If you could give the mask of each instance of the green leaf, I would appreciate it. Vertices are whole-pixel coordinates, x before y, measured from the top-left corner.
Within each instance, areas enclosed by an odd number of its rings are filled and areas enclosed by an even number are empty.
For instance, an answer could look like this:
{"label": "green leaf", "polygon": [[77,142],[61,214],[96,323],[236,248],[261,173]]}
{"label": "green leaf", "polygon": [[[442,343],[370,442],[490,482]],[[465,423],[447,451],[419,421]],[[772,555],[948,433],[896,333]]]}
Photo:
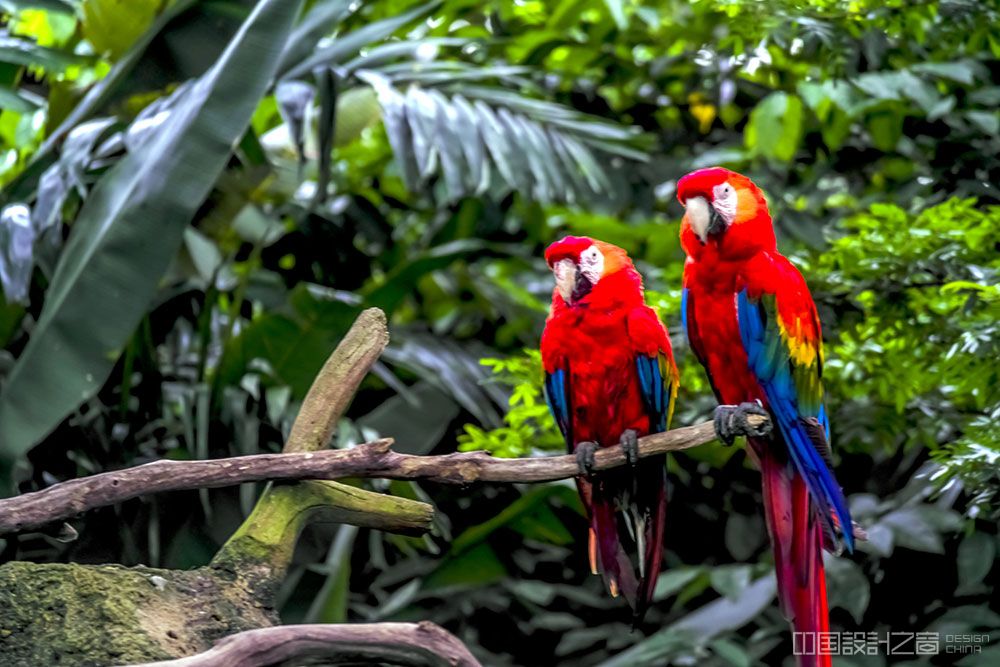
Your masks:
{"label": "green leaf", "polygon": [[53,72],[61,72],[71,66],[87,63],[90,59],[73,53],[52,48],[40,46],[33,41],[0,33],[0,61],[25,66],[37,66]]}
{"label": "green leaf", "polygon": [[984,71],[983,65],[972,61],[957,61],[955,62],[919,63],[911,67],[915,71],[925,73],[957,82],[966,85],[971,85]]}
{"label": "green leaf", "polygon": [[841,558],[826,554],[824,560],[824,566],[827,579],[828,603],[831,608],[836,607],[842,608],[849,612],[857,623],[861,623],[870,599],[870,584],[864,573],[857,564],[846,558]]}
{"label": "green leaf", "polygon": [[14,13],[26,9],[40,9],[55,13],[68,14],[74,14],[75,10],[74,3],[69,0],[0,0],[0,8],[7,12]]}
{"label": "green leaf", "polygon": [[347,611],[350,589],[351,557],[358,531],[357,527],[343,524],[338,530],[336,538],[330,546],[325,565],[328,575],[323,585],[313,600],[303,622],[308,623],[341,623],[347,621]]}
{"label": "green leaf", "polygon": [[726,523],[725,532],[725,543],[728,550],[736,560],[747,560],[762,544],[764,540],[764,526],[759,516],[755,515],[750,516],[737,513],[731,513]]}
{"label": "green leaf", "polygon": [[163,3],[159,0],[84,0],[82,4],[82,20],[83,34],[100,54],[108,54],[112,60],[116,60],[129,49],[136,40],[145,32],[156,17]]}
{"label": "green leaf", "polygon": [[365,47],[374,42],[380,41],[390,36],[398,30],[430,12],[441,3],[431,2],[416,7],[407,12],[369,24],[340,37],[329,45],[315,50],[302,60],[294,64],[289,63],[289,69],[282,74],[283,79],[298,79],[305,78],[317,68],[333,66],[343,62],[346,58],[354,56]]}
{"label": "green leaf", "polygon": [[680,652],[705,643],[725,633],[739,628],[754,619],[770,604],[776,593],[775,579],[770,575],[757,580],[748,586],[736,600],[724,598],[708,603],[607,661],[600,663],[599,667],[634,667],[638,665],[667,665],[670,657]]}
{"label": "green leaf", "polygon": [[99,181],[81,210],[52,281],[42,313],[0,399],[0,456],[8,464],[22,455],[80,403],[98,390],[149,304],[159,281],[179,247],[185,228],[226,165],[234,147],[248,127],[252,113],[270,85],[300,2],[267,0],[257,5],[218,61],[178,102],[155,136],[139,150],[126,156]]}
{"label": "green leaf", "polygon": [[428,454],[441,439],[459,413],[459,406],[446,394],[427,382],[420,381],[406,393],[391,398],[357,421],[360,427],[375,429],[380,435],[396,437],[394,450],[402,453],[421,455]]}
{"label": "green leaf", "polygon": [[448,559],[424,580],[423,586],[425,590],[455,586],[466,586],[481,587],[503,579],[507,574],[507,570],[497,556],[495,551],[488,544],[480,543],[470,549],[453,558]]}
{"label": "green leaf", "polygon": [[0,86],[0,110],[8,110],[24,114],[33,112],[45,104],[45,100],[27,91],[18,90],[5,86]]}
{"label": "green leaf", "polygon": [[885,516],[880,523],[890,528],[893,532],[895,545],[926,552],[940,554],[944,553],[944,547],[941,537],[931,521],[922,513],[920,507],[904,507]]}
{"label": "green leaf", "polygon": [[660,574],[654,593],[653,598],[656,601],[661,601],[670,597],[678,592],[688,584],[704,572],[703,568],[697,567],[682,567],[680,568],[671,568]]}
{"label": "green leaf", "polygon": [[286,313],[268,313],[256,319],[227,345],[215,378],[215,386],[237,385],[255,358],[267,361],[275,382],[291,387],[295,396],[301,398],[308,390],[314,378],[339,337],[346,332],[357,313],[355,305],[339,298],[339,293],[307,284],[300,284],[290,293],[291,309]]}
{"label": "green leaf", "polygon": [[758,104],[751,113],[749,122],[745,131],[745,145],[754,154],[787,162],[792,160],[799,146],[802,137],[804,125],[804,110],[802,101],[799,97],[783,92],[774,92]]}
{"label": "green leaf", "polygon": [[959,587],[959,592],[970,591],[980,584],[993,567],[996,554],[996,548],[994,540],[987,534],[976,532],[966,537],[959,546],[957,560]]}
{"label": "green leaf", "polygon": [[350,12],[351,0],[320,0],[313,5],[303,19],[295,29],[286,43],[279,68],[279,77],[283,77],[288,68],[300,62],[309,55],[321,38],[330,33]]}
{"label": "green leaf", "polygon": [[750,582],[751,574],[751,568],[747,565],[725,565],[712,568],[709,573],[711,585],[716,591],[733,600],[737,599]]}
{"label": "green leaf", "polygon": [[621,30],[626,29],[628,24],[627,18],[625,12],[625,2],[622,0],[604,0],[607,7],[617,27]]}
{"label": "green leaf", "polygon": [[117,92],[136,66],[142,59],[148,47],[167,25],[195,4],[198,0],[176,0],[160,15],[124,56],[120,58],[108,74],[89,90],[83,99],[73,109],[58,127],[50,133],[33,157],[29,166],[5,190],[5,202],[28,198],[37,185],[37,180],[48,165],[55,161],[54,150],[74,128],[103,109]]}

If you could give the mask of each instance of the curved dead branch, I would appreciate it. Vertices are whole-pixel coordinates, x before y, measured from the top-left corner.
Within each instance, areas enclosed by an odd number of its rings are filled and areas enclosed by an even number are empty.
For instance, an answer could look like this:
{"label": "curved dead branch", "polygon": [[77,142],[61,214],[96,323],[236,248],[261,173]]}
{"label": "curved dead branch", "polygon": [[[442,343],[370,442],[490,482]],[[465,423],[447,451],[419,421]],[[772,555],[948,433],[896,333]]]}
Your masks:
{"label": "curved dead branch", "polygon": [[212,649],[192,656],[131,667],[229,667],[233,665],[244,667],[262,667],[311,658],[321,658],[327,664],[384,663],[416,667],[480,667],[480,663],[457,638],[436,624],[426,621],[418,623],[402,623],[289,625],[251,630],[229,636],[219,641]]}

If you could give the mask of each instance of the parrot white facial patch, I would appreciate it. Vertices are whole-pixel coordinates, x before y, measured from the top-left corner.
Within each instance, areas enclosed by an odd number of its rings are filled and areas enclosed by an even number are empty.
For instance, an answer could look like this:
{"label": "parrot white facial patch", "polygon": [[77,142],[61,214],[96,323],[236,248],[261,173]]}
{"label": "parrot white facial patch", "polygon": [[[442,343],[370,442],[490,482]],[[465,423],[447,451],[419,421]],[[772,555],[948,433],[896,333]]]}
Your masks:
{"label": "parrot white facial patch", "polygon": [[727,183],[723,183],[713,188],[713,200],[712,205],[728,226],[732,224],[737,212],[738,197],[733,187]]}
{"label": "parrot white facial patch", "polygon": [[592,245],[581,253],[579,263],[579,270],[587,279],[591,285],[596,285],[603,274],[604,266],[604,259],[603,255],[597,247]]}

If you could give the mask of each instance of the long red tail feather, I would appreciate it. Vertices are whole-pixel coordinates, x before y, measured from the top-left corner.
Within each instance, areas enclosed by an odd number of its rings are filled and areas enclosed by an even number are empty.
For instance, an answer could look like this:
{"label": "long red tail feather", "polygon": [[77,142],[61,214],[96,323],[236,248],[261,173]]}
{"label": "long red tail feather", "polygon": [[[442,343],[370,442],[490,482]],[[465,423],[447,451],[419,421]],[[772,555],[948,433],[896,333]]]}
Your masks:
{"label": "long red tail feather", "polygon": [[[666,473],[664,456],[643,460],[635,474],[637,485],[633,486],[632,471],[624,469],[597,477],[592,485],[581,479],[581,494],[588,503],[591,523],[590,552],[592,569],[601,573],[612,596],[622,595],[634,611],[634,622],[639,623],[652,598],[661,564],[666,510]],[[643,524],[641,528],[635,525],[634,515],[642,517]],[[641,541],[637,535],[641,530]]]}
{"label": "long red tail feather", "polygon": [[774,555],[778,589],[782,610],[790,622],[794,633],[801,633],[793,642],[803,654],[797,656],[799,667],[831,667],[831,656],[820,654],[822,633],[829,633],[828,612],[825,579],[822,557],[822,529],[821,522],[811,501],[804,481],[787,461],[780,460],[766,444],[754,447],[761,466],[763,495],[766,517]]}

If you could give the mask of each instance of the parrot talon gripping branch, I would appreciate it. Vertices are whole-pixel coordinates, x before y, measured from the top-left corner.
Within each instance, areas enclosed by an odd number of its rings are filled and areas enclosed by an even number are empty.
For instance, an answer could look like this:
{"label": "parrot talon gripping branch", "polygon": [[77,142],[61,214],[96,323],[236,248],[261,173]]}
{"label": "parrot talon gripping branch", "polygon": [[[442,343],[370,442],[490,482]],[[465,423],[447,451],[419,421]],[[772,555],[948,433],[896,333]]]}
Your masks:
{"label": "parrot talon gripping branch", "polygon": [[590,478],[595,474],[595,455],[598,448],[597,443],[590,441],[586,441],[578,444],[574,452],[581,475]]}
{"label": "parrot talon gripping branch", "polygon": [[768,435],[771,431],[771,424],[769,420],[757,426],[750,423],[749,418],[752,415],[767,416],[767,412],[758,402],[744,402],[738,405],[723,405],[717,406],[714,412],[714,422],[718,439],[723,443],[729,446],[733,445],[737,436],[752,437],[760,437]]}

